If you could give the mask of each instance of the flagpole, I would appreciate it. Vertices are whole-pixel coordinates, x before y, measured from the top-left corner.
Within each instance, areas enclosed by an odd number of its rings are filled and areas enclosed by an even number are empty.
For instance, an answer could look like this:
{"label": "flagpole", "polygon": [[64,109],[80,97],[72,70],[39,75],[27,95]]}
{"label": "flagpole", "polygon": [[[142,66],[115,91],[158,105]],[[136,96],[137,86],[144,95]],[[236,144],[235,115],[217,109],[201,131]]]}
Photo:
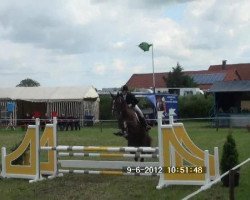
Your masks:
{"label": "flagpole", "polygon": [[153,91],[155,95],[155,79],[154,66],[154,57],[153,44],[152,45],[152,63],[153,75],[152,73],[153,77]]}
{"label": "flagpole", "polygon": [[148,42],[143,42],[138,45],[145,53],[145,51],[149,51],[149,50],[152,45],[152,68],[153,72],[152,75],[153,87],[153,91],[155,95],[155,80],[154,65],[154,56],[153,43],[151,44],[146,43]]}

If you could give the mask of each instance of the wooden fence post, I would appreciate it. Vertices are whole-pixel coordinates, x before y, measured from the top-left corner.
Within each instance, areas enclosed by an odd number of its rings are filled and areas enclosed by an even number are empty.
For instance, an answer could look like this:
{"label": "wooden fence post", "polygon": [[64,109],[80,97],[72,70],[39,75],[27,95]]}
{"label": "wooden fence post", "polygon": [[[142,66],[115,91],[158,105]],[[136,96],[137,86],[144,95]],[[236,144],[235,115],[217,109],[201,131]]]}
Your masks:
{"label": "wooden fence post", "polygon": [[229,172],[229,198],[230,200],[234,200],[234,189],[235,183],[233,182],[235,182],[234,178],[235,170],[232,170],[232,168]]}

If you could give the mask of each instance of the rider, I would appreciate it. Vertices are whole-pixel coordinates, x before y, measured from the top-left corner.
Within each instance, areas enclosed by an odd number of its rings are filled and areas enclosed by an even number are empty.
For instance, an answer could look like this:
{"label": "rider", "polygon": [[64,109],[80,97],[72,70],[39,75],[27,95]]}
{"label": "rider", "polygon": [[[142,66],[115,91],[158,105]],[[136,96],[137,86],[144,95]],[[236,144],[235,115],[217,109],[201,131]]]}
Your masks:
{"label": "rider", "polygon": [[141,110],[138,106],[139,105],[137,105],[139,101],[136,98],[131,92],[130,93],[127,85],[123,85],[125,86],[122,86],[121,91],[122,91],[122,95],[128,106],[130,107],[137,113],[139,120],[141,123],[145,128],[147,130],[151,129],[151,128],[147,123]]}

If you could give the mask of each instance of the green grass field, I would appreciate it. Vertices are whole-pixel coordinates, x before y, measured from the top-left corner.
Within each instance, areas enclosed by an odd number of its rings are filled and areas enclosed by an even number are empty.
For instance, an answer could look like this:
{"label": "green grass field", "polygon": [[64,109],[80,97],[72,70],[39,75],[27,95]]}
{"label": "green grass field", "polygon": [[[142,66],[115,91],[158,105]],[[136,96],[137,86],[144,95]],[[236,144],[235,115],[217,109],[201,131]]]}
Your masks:
{"label": "green grass field", "polygon": [[[28,180],[16,179],[0,179],[0,199],[23,199],[36,199],[40,200],[49,199],[58,199],[62,200],[71,199],[98,199],[102,200],[111,199],[153,199],[169,199],[173,200],[180,199],[200,188],[199,186],[170,186],[161,190],[156,190],[155,187],[158,182],[158,177],[140,177],[93,175],[84,175],[72,174],[51,180],[46,180],[29,185]],[[81,131],[58,132],[58,144],[65,145],[83,145],[126,146],[126,141],[124,138],[115,136],[112,134],[116,129],[109,125],[103,125],[102,132],[99,124],[94,127],[82,128]],[[228,129],[219,129],[218,132],[213,128],[209,128],[207,123],[189,122],[184,122],[185,126],[190,136],[193,140],[200,148],[212,151],[214,146],[218,146],[221,155],[223,145],[228,133]],[[241,162],[250,157],[250,133],[245,129],[232,129],[239,153],[239,158]],[[235,189],[236,199],[249,199],[250,177],[250,162],[241,168],[240,175],[240,186]],[[20,130],[10,131],[12,130],[0,130],[0,146],[7,146],[7,152],[17,143],[21,141],[25,132]],[[220,183],[194,197],[193,199],[228,199],[228,188],[223,187],[221,183]],[[153,138],[153,146],[157,146],[157,132],[155,126],[150,133]]]}

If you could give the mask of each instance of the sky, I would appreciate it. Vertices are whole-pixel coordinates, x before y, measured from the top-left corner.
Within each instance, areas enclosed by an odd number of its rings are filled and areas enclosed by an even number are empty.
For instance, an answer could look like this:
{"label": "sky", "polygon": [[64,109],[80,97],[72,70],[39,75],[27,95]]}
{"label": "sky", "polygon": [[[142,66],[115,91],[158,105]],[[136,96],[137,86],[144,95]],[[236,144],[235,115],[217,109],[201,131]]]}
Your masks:
{"label": "sky", "polygon": [[142,42],[153,44],[154,60],[154,72],[169,72],[179,62],[184,70],[206,70],[210,65],[221,64],[222,60],[226,60],[229,64],[250,62],[250,12],[250,0],[167,0],[45,0],[41,1],[27,0],[0,0],[0,87],[15,87],[22,79],[30,78],[37,81],[44,87],[65,86],[79,86],[92,85],[98,89],[113,87],[119,87],[126,83],[133,73],[152,73],[152,46],[148,52],[144,52],[137,46]]}

